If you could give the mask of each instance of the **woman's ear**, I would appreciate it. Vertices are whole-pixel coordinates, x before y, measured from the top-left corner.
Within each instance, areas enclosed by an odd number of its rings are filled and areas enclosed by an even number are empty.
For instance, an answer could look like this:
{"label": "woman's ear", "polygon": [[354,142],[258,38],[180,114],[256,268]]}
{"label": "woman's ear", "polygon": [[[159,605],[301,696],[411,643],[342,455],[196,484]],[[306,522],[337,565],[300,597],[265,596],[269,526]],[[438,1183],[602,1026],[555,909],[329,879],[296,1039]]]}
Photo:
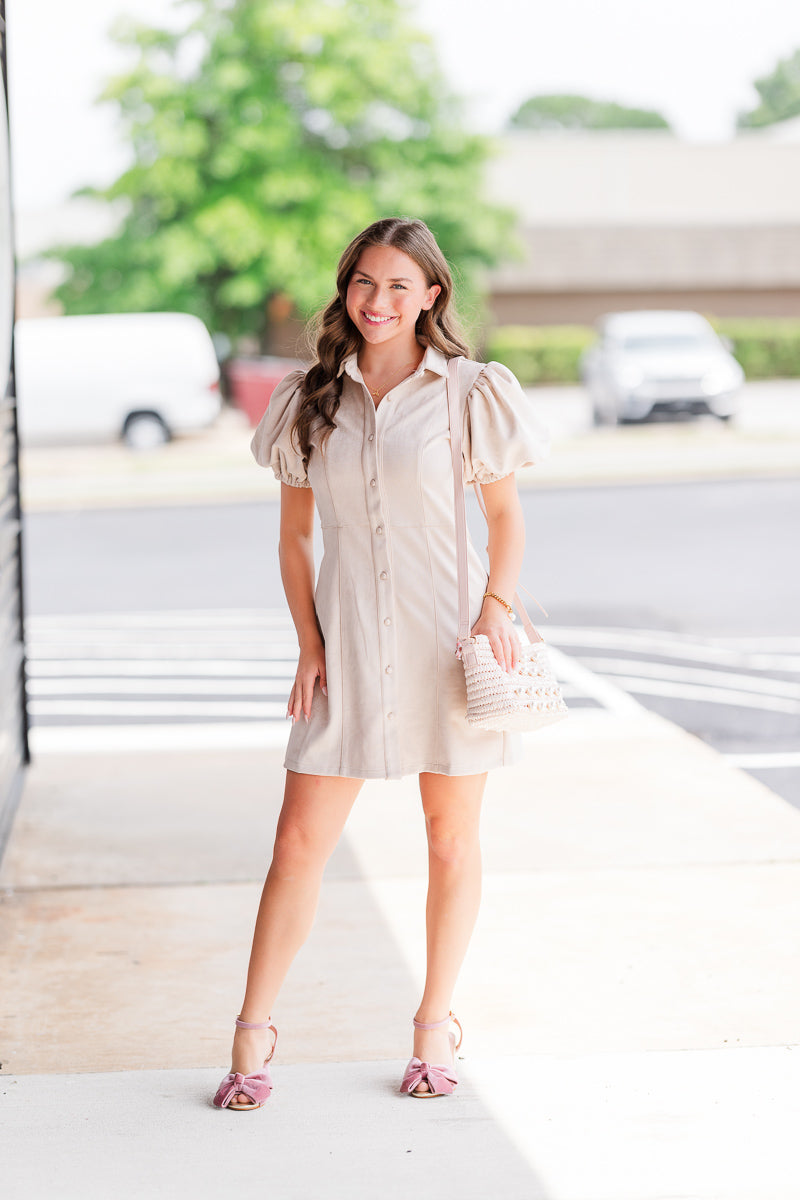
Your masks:
{"label": "woman's ear", "polygon": [[435,300],[442,290],[440,285],[432,285],[428,290],[426,294],[426,298],[422,305],[422,310],[430,310],[434,304]]}

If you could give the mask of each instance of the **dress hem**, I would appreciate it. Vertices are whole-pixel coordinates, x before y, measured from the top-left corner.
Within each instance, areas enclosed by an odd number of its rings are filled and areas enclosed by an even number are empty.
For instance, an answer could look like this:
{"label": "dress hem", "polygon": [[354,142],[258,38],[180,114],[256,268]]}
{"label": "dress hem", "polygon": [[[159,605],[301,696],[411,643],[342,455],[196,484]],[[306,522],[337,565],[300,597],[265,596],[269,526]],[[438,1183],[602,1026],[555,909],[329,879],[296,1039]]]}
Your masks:
{"label": "dress hem", "polygon": [[317,775],[322,777],[347,778],[366,780],[382,780],[389,781],[401,779],[411,775],[426,773],[440,774],[449,777],[470,776],[484,773],[499,767],[515,765],[519,760],[513,753],[498,761],[472,770],[453,769],[447,764],[425,764],[401,769],[399,773],[389,775],[372,771],[357,772],[313,770],[285,759],[283,764],[284,768],[299,774]]}

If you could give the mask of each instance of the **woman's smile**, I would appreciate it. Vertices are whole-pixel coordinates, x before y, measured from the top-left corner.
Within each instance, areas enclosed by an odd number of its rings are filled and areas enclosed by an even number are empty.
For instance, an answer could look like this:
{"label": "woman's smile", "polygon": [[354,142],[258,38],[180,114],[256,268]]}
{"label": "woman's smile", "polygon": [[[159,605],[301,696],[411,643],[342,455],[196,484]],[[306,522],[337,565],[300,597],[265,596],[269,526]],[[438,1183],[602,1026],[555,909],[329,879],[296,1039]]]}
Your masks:
{"label": "woman's smile", "polygon": [[378,325],[384,325],[396,319],[394,316],[384,316],[366,311],[361,310],[364,318],[368,323]]}

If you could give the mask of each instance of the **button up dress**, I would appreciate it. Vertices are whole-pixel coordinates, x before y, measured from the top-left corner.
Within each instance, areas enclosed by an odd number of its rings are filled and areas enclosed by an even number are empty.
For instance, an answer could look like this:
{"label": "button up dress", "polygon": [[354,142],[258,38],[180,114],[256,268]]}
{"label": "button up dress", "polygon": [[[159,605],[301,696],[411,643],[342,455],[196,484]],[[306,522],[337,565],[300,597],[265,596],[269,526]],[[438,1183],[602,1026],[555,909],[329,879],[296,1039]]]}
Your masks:
{"label": "button up dress", "polygon": [[[452,467],[446,390],[447,358],[429,346],[417,371],[382,398],[377,408],[361,377],[355,353],[342,363],[343,387],[335,427],[321,451],[314,444],[306,463],[289,436],[299,406],[302,371],[291,372],[277,387],[250,443],[255,459],[286,485],[312,488],[320,520],[324,551],[315,587],[315,605],[325,644],[327,697],[315,686],[309,722],[296,721],[290,730],[284,767],[300,773],[370,779],[396,779],[419,771],[466,776],[519,760],[521,735],[472,729],[467,723],[464,669],[456,654],[458,596]],[[465,483],[495,481],[548,456],[550,436],[513,374],[495,361],[484,366],[466,397],[463,410],[463,475]],[[471,542],[468,547],[470,625],[479,618],[488,574]]]}

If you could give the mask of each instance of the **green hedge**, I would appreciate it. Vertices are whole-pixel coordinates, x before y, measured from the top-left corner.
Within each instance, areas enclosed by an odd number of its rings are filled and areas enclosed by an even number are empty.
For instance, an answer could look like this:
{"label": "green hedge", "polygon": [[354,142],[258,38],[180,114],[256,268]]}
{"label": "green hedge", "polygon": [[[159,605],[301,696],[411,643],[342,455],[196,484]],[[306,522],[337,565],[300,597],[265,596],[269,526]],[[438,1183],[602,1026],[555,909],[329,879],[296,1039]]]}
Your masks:
{"label": "green hedge", "polygon": [[[505,326],[496,328],[487,335],[483,358],[504,363],[524,385],[555,383],[576,383],[580,381],[579,362],[581,353],[597,339],[593,326],[575,325],[553,325],[549,326]],[[800,319],[784,318],[717,318],[710,314],[704,314],[718,333],[731,339],[734,355],[743,367],[747,379],[800,377]]]}
{"label": "green hedge", "polygon": [[578,366],[581,352],[595,340],[596,334],[592,327],[579,325],[553,325],[549,326],[504,326],[492,330],[486,339],[485,360],[502,362],[514,373],[523,385],[578,382],[580,377]]}
{"label": "green hedge", "polygon": [[800,320],[788,318],[716,318],[707,316],[718,333],[730,338],[733,343],[733,354],[743,367],[747,379],[786,378],[800,377]]}

